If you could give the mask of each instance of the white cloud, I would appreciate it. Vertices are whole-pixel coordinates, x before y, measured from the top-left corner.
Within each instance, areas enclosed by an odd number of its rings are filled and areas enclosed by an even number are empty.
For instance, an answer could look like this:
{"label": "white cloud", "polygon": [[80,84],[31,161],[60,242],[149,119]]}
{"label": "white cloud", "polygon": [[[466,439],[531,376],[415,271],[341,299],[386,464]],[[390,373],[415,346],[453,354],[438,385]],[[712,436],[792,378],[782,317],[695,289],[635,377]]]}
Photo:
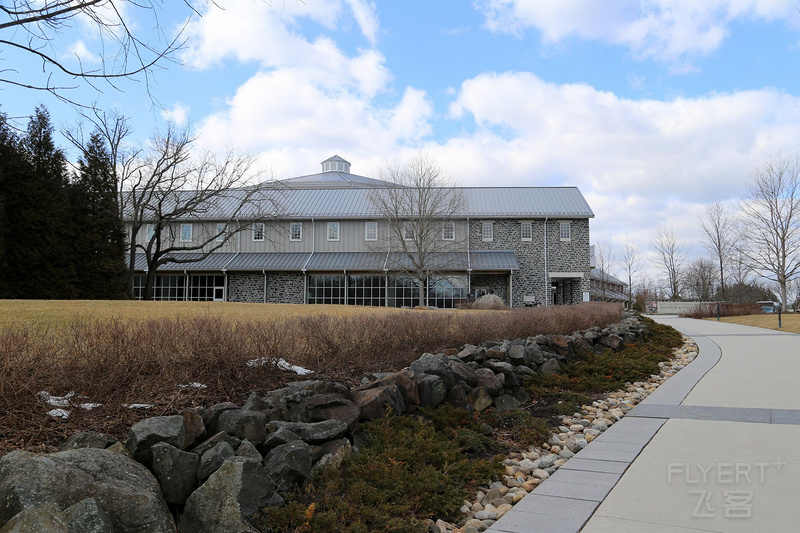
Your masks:
{"label": "white cloud", "polygon": [[679,71],[690,67],[686,64],[685,57],[705,55],[717,49],[728,35],[732,22],[745,19],[778,20],[782,19],[792,26],[800,25],[793,0],[612,0],[601,2],[594,0],[564,0],[557,2],[543,2],[539,0],[478,0],[476,6],[485,14],[487,27],[493,31],[519,33],[529,28],[538,28],[545,43],[554,43],[570,38],[597,40],[627,47],[639,58],[650,58],[683,64]]}
{"label": "white cloud", "polygon": [[379,23],[377,15],[377,9],[374,2],[362,0],[345,0],[357,22],[362,33],[368,40],[372,46],[375,46],[379,29]]}
{"label": "white cloud", "polygon": [[89,50],[83,40],[79,40],[75,42],[67,49],[67,53],[65,59],[74,62],[78,62],[83,65],[92,64],[98,64],[102,61],[100,55]]}
{"label": "white cloud", "polygon": [[190,109],[189,107],[180,102],[176,102],[171,109],[165,109],[161,111],[161,116],[163,120],[173,123],[178,126],[182,126],[186,124],[188,120],[188,116]]}

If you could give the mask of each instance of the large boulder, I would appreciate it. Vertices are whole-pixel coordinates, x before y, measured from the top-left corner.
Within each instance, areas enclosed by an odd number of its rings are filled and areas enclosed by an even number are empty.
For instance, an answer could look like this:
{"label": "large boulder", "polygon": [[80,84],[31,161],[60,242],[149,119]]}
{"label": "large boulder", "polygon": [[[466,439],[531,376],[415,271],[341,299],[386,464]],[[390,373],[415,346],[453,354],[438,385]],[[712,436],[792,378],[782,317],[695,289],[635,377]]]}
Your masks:
{"label": "large boulder", "polygon": [[153,463],[153,472],[161,487],[165,500],[169,503],[183,505],[189,496],[197,487],[197,480],[200,461],[200,456],[194,453],[182,451],[166,443],[158,443],[152,447]]}
{"label": "large boulder", "polygon": [[186,423],[185,419],[179,415],[166,416],[147,418],[135,424],[130,430],[125,445],[135,460],[149,467],[152,462],[152,456],[151,447],[158,442],[165,442],[180,449],[184,449]]}
{"label": "large boulder", "polygon": [[289,412],[290,420],[296,422],[317,422],[332,419],[339,420],[351,427],[358,421],[360,414],[360,410],[352,401],[337,394],[317,394],[292,408]]}
{"label": "large boulder", "polygon": [[474,369],[454,356],[449,358],[448,363],[455,375],[457,381],[461,381],[465,383],[470,387],[473,387],[477,385],[477,377]]}
{"label": "large boulder", "polygon": [[4,523],[25,509],[49,502],[57,504],[63,510],[88,498],[95,498],[99,507],[107,513],[116,533],[140,532],[145,531],[154,533],[175,532],[175,527],[172,518],[162,497],[158,482],[146,468],[131,459],[108,450],[93,448],[84,448],[49,454],[35,454],[23,451],[12,452],[0,459],[0,523]]}
{"label": "large boulder", "polygon": [[375,419],[384,417],[390,410],[396,414],[401,414],[405,412],[406,406],[402,395],[396,385],[388,385],[364,390],[357,390],[353,391],[353,401],[359,408],[361,412],[360,418],[363,420]]}
{"label": "large boulder", "polygon": [[59,447],[59,451],[65,451],[73,449],[84,448],[90,447],[104,449],[114,444],[116,441],[107,435],[94,431],[86,431],[77,433],[71,436]]}
{"label": "large boulder", "polygon": [[423,407],[434,407],[440,404],[446,398],[448,391],[445,384],[441,378],[435,375],[425,374],[419,374],[417,377],[418,388],[420,400],[419,405]]}
{"label": "large boulder", "polygon": [[478,387],[484,387],[490,396],[494,397],[502,393],[504,380],[499,377],[503,374],[495,374],[490,368],[481,368],[476,370],[477,383]]}
{"label": "large boulder", "polygon": [[64,510],[64,515],[67,521],[69,533],[115,533],[110,516],[101,508],[95,498],[88,498]]}
{"label": "large boulder", "polygon": [[[257,533],[254,529],[246,523],[243,517],[243,506],[245,512],[255,505],[277,503],[273,498],[275,492],[260,463],[252,459],[237,457],[227,461],[201,486],[189,497],[179,523],[179,533]],[[264,494],[262,499],[254,494]],[[245,506],[240,501],[240,497],[245,500]]]}
{"label": "large boulder", "polygon": [[415,405],[419,405],[416,375],[412,369],[405,369],[401,371],[383,376],[378,379],[360,387],[355,390],[360,391],[387,386],[396,386],[401,394],[406,406]]}
{"label": "large boulder", "polygon": [[241,443],[241,439],[230,435],[224,432],[220,432],[213,435],[203,442],[189,451],[201,456],[221,442],[226,442],[234,449],[238,448]]}
{"label": "large boulder", "polygon": [[234,436],[240,439],[246,439],[255,445],[261,444],[266,440],[267,434],[266,426],[267,422],[267,416],[264,412],[252,410],[236,409],[238,410],[227,410],[221,413],[218,419],[217,430]]}
{"label": "large boulder", "polygon": [[220,442],[201,456],[197,472],[197,478],[200,484],[207,479],[229,458],[235,455],[235,450],[226,442]]}
{"label": "large boulder", "polygon": [[231,402],[224,402],[213,405],[202,413],[202,418],[208,434],[218,434],[217,425],[219,417],[224,411],[239,409],[239,406]]}
{"label": "large boulder", "polygon": [[438,354],[424,353],[421,357],[412,363],[410,367],[417,375],[424,374],[434,375],[440,378],[444,383],[448,391],[456,383],[457,377],[455,373],[449,364],[448,358],[443,354]]}
{"label": "large boulder", "polygon": [[57,504],[49,502],[25,509],[13,517],[0,529],[0,533],[70,533],[66,519]]}
{"label": "large boulder", "polygon": [[294,484],[300,484],[310,477],[313,458],[313,452],[311,447],[303,441],[294,441],[278,447],[270,451],[263,461],[263,465],[273,484],[279,491],[286,491]]}
{"label": "large boulder", "polygon": [[196,411],[192,409],[186,409],[178,413],[185,419],[185,440],[183,450],[191,446],[196,442],[206,437],[206,429],[201,415]]}
{"label": "large boulder", "polygon": [[322,422],[310,423],[301,423],[276,421],[268,423],[268,429],[273,432],[282,428],[286,429],[299,436],[304,441],[311,444],[320,443],[338,438],[344,435],[348,428],[347,424],[338,420],[327,420]]}

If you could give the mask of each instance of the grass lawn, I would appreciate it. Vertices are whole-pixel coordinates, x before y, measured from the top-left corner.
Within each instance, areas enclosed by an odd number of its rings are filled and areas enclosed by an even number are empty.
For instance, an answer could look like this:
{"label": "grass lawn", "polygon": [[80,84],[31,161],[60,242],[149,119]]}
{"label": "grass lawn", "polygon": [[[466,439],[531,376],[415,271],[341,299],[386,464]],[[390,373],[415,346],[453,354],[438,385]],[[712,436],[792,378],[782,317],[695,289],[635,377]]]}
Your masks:
{"label": "grass lawn", "polygon": [[[778,326],[778,314],[760,314],[758,315],[750,315],[731,317],[722,317],[720,321],[736,324],[752,326],[770,329],[779,330]],[[782,327],[780,331],[796,333],[800,333],[800,313],[782,313],[781,318]],[[707,320],[716,320],[714,317]]]}
{"label": "grass lawn", "polygon": [[114,318],[128,320],[144,320],[164,318],[197,317],[223,317],[235,320],[268,320],[305,315],[353,316],[364,314],[409,313],[409,310],[379,307],[328,305],[267,304],[259,303],[201,302],[148,302],[124,300],[113,301],[103,300],[0,300],[0,327],[9,325],[26,326],[32,325],[53,326],[62,326],[76,320],[94,320],[108,318]]}

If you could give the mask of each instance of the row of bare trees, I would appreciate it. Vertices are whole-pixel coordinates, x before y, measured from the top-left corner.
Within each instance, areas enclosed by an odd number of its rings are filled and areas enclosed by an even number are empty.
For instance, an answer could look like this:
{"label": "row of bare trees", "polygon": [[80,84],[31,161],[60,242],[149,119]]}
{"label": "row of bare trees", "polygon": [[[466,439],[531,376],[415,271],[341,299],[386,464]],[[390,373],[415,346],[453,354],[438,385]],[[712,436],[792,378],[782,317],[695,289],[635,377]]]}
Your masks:
{"label": "row of bare trees", "polygon": [[753,173],[747,184],[747,192],[735,208],[717,201],[707,205],[699,219],[701,243],[708,255],[688,262],[685,244],[668,225],[660,225],[651,242],[655,257],[654,263],[665,277],[669,298],[679,298],[684,295],[698,299],[718,299],[734,301],[744,297],[760,297],[767,300],[772,286],[779,292],[779,299],[784,308],[796,302],[800,275],[800,157],[777,154]]}

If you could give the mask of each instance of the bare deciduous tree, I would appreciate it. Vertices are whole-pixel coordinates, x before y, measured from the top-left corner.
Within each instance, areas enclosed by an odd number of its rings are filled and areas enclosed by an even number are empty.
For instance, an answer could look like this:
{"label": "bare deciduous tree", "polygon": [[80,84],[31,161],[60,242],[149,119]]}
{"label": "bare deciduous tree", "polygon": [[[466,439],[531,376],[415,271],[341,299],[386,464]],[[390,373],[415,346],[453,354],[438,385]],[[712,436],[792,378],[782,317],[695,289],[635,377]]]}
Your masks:
{"label": "bare deciduous tree", "polygon": [[726,206],[719,202],[715,202],[705,206],[704,214],[700,217],[699,222],[701,233],[701,242],[708,252],[714,257],[719,278],[721,298],[725,300],[726,276],[726,270],[735,252],[736,221],[733,213]]}
{"label": "bare deciduous tree", "polygon": [[[279,191],[270,188],[268,182],[247,186],[252,177],[252,157],[230,151],[221,159],[208,152],[194,158],[191,149],[194,138],[185,130],[179,130],[170,125],[163,134],[155,135],[143,158],[136,158],[129,162],[122,180],[123,193],[121,197],[124,218],[131,225],[129,270],[133,272],[137,250],[144,253],[148,267],[143,299],[151,299],[157,269],[167,263],[189,263],[201,260],[220,248],[255,222],[275,218],[280,211]],[[143,243],[137,243],[138,235],[144,225],[149,226]],[[193,224],[189,234],[182,234],[181,224]],[[216,225],[212,227],[209,223],[209,217],[215,217]]]}
{"label": "bare deciduous tree", "polygon": [[690,263],[683,272],[683,285],[690,297],[702,301],[708,301],[712,299],[715,292],[715,282],[718,276],[715,261],[707,258],[697,258]]}
{"label": "bare deciduous tree", "polygon": [[676,299],[680,298],[680,277],[685,259],[684,255],[685,247],[683,243],[679,241],[672,228],[663,223],[657,229],[651,243],[657,255],[654,265],[662,271],[666,278],[671,299]]}
{"label": "bare deciduous tree", "polygon": [[[7,50],[22,53],[26,59],[12,68],[0,69],[0,82],[29,89],[46,91],[67,102],[78,103],[66,95],[84,82],[96,88],[99,81],[114,87],[121,79],[135,79],[143,82],[149,94],[154,70],[165,61],[174,61],[176,53],[183,44],[181,31],[170,37],[158,14],[164,8],[158,0],[13,0],[0,4],[0,42]],[[57,49],[57,37],[70,32],[87,35],[101,46],[92,57],[73,57],[76,66],[71,66],[72,61]],[[198,12],[191,2],[183,0],[190,17]],[[140,14],[151,18],[151,23],[145,24],[135,17]],[[144,30],[151,27],[154,31]]]}
{"label": "bare deciduous tree", "polygon": [[625,273],[628,283],[629,303],[631,310],[633,307],[633,275],[637,273],[642,267],[642,264],[640,252],[637,246],[630,242],[626,242],[620,253],[620,263]]}
{"label": "bare deciduous tree", "polygon": [[800,275],[800,161],[797,156],[791,157],[776,155],[751,175],[751,181],[747,184],[748,194],[741,202],[741,209],[744,219],[745,229],[742,233],[743,238],[741,252],[749,266],[765,278],[779,285],[781,302],[785,310],[787,305],[787,286],[790,281]]}
{"label": "bare deciduous tree", "polygon": [[389,187],[377,188],[371,191],[369,198],[380,218],[388,223],[389,249],[401,251],[400,258],[388,266],[413,276],[419,283],[420,305],[427,305],[426,282],[437,274],[451,269],[455,264],[454,252],[464,248],[455,234],[450,237],[449,232],[456,227],[448,228],[466,208],[466,198],[463,189],[454,186],[453,179],[428,153],[421,152],[412,156],[403,164],[395,163],[387,165],[379,170],[379,178],[393,184]]}
{"label": "bare deciduous tree", "polygon": [[607,301],[607,293],[609,280],[612,278],[610,271],[613,267],[616,260],[616,255],[613,246],[606,242],[602,242],[594,245],[595,251],[595,259],[599,275],[599,287],[602,301]]}

